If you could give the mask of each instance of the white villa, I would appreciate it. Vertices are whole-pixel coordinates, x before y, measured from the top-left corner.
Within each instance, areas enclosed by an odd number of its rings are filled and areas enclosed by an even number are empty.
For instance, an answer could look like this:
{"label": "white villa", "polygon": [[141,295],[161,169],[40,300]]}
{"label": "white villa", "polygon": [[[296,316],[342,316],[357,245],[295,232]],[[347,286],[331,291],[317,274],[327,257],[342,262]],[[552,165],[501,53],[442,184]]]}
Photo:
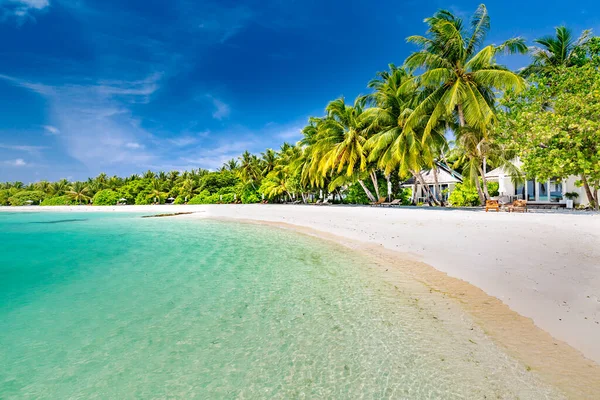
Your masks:
{"label": "white villa", "polygon": [[[573,176],[563,179],[552,179],[545,181],[540,181],[533,179],[518,183],[513,182],[513,176],[503,168],[499,167],[486,173],[486,180],[499,183],[499,197],[507,203],[517,199],[527,200],[531,205],[565,207],[567,202],[566,193],[571,192],[577,193],[578,197],[574,200],[574,204],[590,204],[583,187],[579,187],[574,183],[580,178]],[[461,183],[464,177],[443,163],[437,163],[437,173],[441,191],[439,198],[446,201],[457,183]],[[416,182],[413,177],[400,186],[413,189],[412,200],[417,203],[427,203],[427,194],[420,183]],[[421,174],[431,193],[435,194],[436,192],[433,170],[422,170]],[[522,165],[521,160],[514,160],[514,164],[519,170]]]}
{"label": "white villa", "polygon": [[[438,182],[440,186],[441,193],[437,196],[433,169],[420,171],[424,181],[428,185],[430,192],[435,196],[442,200],[447,201],[449,195],[455,187],[457,183],[461,183],[463,181],[463,177],[457,172],[446,165],[441,163],[437,163],[437,168]],[[401,184],[401,187],[408,188],[412,188],[412,196],[411,200],[417,203],[425,203],[428,201],[426,192],[420,183],[416,182],[414,176]]]}
{"label": "white villa", "polygon": [[[486,177],[488,181],[494,181],[499,183],[499,192],[501,197],[505,196],[511,199],[523,199],[535,204],[546,205],[554,205],[565,204],[567,199],[564,195],[569,192],[578,194],[578,198],[574,199],[574,204],[590,204],[584,189],[576,185],[576,182],[579,178],[575,176],[570,176],[565,179],[552,179],[545,181],[539,181],[535,179],[530,179],[525,182],[513,183],[513,177],[504,168],[500,167],[486,173]],[[514,164],[519,170],[523,163],[519,160],[514,160]]]}

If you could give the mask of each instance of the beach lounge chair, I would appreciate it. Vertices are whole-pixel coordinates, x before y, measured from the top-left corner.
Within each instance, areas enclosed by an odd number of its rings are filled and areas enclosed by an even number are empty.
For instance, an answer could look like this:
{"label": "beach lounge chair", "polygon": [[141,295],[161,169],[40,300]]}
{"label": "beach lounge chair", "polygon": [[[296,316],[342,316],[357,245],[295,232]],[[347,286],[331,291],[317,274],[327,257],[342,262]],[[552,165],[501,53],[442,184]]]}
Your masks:
{"label": "beach lounge chair", "polygon": [[500,205],[498,200],[487,200],[486,203],[485,207],[485,211],[487,212],[490,210],[498,212],[500,211]]}
{"label": "beach lounge chair", "polygon": [[511,204],[513,205],[508,206],[508,212],[528,212],[527,204],[527,200],[516,200]]}
{"label": "beach lounge chair", "polygon": [[390,207],[394,206],[401,205],[401,200],[399,199],[394,199],[394,200],[390,202],[386,202],[382,203],[382,206],[386,206]]}
{"label": "beach lounge chair", "polygon": [[386,200],[385,197],[381,197],[378,201],[374,202],[371,202],[370,205],[373,206],[381,206],[385,201]]}
{"label": "beach lounge chair", "polygon": [[318,200],[313,204],[316,205],[321,205],[322,201],[323,200],[318,199],[320,200]]}

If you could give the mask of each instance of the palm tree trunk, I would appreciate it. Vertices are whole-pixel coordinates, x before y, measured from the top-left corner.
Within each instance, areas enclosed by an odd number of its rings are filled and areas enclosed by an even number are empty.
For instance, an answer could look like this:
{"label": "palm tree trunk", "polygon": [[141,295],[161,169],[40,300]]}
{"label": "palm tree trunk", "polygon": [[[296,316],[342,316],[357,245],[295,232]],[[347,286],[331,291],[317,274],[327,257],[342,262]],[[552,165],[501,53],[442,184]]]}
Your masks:
{"label": "palm tree trunk", "polygon": [[441,188],[439,184],[437,169],[437,165],[435,163],[432,171],[433,171],[434,180],[435,188],[435,196],[434,201],[440,205],[442,207],[446,206],[445,205],[442,198],[441,193]]}
{"label": "palm tree trunk", "polygon": [[481,185],[481,184],[478,177],[476,177],[475,181],[475,185],[477,190],[481,205],[485,205],[485,196],[482,190]]}
{"label": "palm tree trunk", "polygon": [[371,180],[372,180],[375,190],[377,198],[377,200],[376,201],[380,199],[381,198],[379,190],[377,177],[376,172],[377,171],[374,170],[370,171]]}
{"label": "palm tree trunk", "polygon": [[371,192],[366,186],[362,180],[360,178],[358,181],[361,186],[365,192],[367,196],[371,202],[375,202],[377,201]]}
{"label": "palm tree trunk", "polygon": [[[484,195],[485,199],[483,200],[488,200],[491,198],[490,197],[487,185],[487,180],[485,177],[485,171],[483,168],[479,168],[479,172],[482,177],[482,188]],[[485,202],[483,202],[482,205],[485,205]]]}
{"label": "palm tree trunk", "polygon": [[460,127],[464,127],[466,124],[463,111],[462,104],[458,104],[457,106],[457,110],[458,114]]}
{"label": "palm tree trunk", "polygon": [[425,182],[420,172],[412,171],[410,171],[421,186],[426,194],[427,202],[431,207],[432,205],[431,200],[433,197],[430,191],[428,186]]}
{"label": "palm tree trunk", "polygon": [[417,180],[415,175],[415,180],[414,182],[412,196],[412,200],[411,198],[412,203],[416,205],[416,197],[418,186]]}

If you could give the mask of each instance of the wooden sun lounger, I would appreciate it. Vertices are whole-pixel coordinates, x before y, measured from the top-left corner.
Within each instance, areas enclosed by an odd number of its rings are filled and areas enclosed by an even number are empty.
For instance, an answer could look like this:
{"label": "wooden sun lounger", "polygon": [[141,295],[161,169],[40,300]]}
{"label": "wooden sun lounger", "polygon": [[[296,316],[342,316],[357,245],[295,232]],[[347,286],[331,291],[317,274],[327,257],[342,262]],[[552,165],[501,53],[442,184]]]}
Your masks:
{"label": "wooden sun lounger", "polygon": [[516,200],[509,206],[508,207],[508,212],[528,212],[527,204],[527,200]]}
{"label": "wooden sun lounger", "polygon": [[498,200],[487,200],[486,202],[485,211],[487,212],[490,210],[498,212],[500,211],[500,205]]}
{"label": "wooden sun lounger", "polygon": [[386,200],[385,197],[381,197],[377,202],[371,202],[370,205],[373,206],[381,206],[385,201]]}
{"label": "wooden sun lounger", "polygon": [[394,199],[393,201],[389,202],[385,202],[380,205],[385,206],[391,207],[392,206],[401,205],[401,200],[399,199]]}

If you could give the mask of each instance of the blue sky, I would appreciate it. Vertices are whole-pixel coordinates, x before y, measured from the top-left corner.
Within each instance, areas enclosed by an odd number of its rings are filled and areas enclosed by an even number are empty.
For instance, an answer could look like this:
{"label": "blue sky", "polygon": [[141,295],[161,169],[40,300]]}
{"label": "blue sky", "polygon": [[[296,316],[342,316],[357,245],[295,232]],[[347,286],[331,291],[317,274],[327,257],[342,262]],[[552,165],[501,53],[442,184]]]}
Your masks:
{"label": "blue sky", "polygon": [[[84,179],[102,173],[125,175],[151,170],[203,168],[214,169],[245,150],[259,152],[269,147],[278,148],[283,141],[295,142],[309,115],[321,115],[327,102],[342,95],[349,99],[367,91],[366,84],[378,70],[386,69],[388,63],[400,64],[414,48],[404,42],[408,35],[425,33],[424,19],[442,7],[468,17],[480,3],[475,1],[455,1],[249,0],[0,0],[0,180]],[[493,25],[488,41],[494,44],[517,35],[529,40],[552,32],[554,27],[565,23],[578,33],[586,27],[600,33],[600,5],[595,1],[558,2],[533,0],[523,1],[487,1]],[[528,63],[523,56],[501,60],[514,69]]]}

